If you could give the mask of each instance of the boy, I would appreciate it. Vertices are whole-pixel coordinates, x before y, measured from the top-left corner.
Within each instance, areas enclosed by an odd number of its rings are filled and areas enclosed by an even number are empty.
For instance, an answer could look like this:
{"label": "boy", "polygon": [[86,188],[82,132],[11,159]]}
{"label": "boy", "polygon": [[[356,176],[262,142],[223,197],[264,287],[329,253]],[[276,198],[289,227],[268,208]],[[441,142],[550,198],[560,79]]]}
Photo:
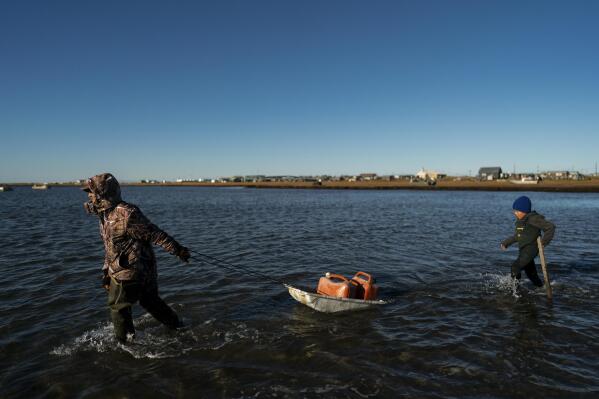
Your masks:
{"label": "boy", "polygon": [[518,242],[519,252],[518,257],[511,267],[511,277],[519,280],[521,277],[521,271],[524,270],[529,279],[538,287],[542,287],[543,283],[537,273],[534,259],[538,254],[537,237],[541,236],[542,230],[542,243],[544,247],[553,239],[555,230],[555,225],[547,220],[541,215],[535,211],[531,211],[531,200],[525,196],[521,196],[514,201],[513,206],[513,212],[516,218],[515,226],[516,230],[514,235],[504,240],[501,244],[501,249],[505,250],[512,244]]}

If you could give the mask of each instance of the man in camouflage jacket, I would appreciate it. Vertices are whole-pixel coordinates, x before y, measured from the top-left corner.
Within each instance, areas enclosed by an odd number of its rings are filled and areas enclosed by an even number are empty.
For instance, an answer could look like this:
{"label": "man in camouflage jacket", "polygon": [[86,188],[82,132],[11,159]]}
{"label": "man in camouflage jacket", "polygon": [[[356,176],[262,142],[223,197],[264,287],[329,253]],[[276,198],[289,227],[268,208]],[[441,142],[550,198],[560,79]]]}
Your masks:
{"label": "man in camouflage jacket", "polygon": [[116,339],[125,343],[128,334],[132,336],[135,332],[133,324],[131,307],[137,301],[154,317],[167,326],[174,329],[181,325],[177,314],[158,296],[157,275],[157,266],[152,244],[159,245],[168,252],[187,262],[191,256],[188,250],[155,225],[150,222],[136,206],[122,201],[120,187],[115,177],[108,173],[104,173],[89,178],[83,190],[88,192],[89,201],[84,204],[86,210],[91,214],[96,214],[100,220],[100,230],[105,249],[105,259],[103,267],[103,285],[108,291],[108,301]]}

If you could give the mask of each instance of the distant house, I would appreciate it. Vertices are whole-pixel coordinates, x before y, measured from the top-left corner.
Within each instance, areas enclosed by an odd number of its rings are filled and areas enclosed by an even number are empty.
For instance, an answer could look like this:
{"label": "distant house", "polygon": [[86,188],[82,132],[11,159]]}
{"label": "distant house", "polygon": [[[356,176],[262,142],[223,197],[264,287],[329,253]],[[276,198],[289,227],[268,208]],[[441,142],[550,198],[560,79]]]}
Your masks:
{"label": "distant house", "polygon": [[362,173],[359,175],[359,179],[363,181],[367,181],[374,180],[376,179],[377,175],[376,173]]}
{"label": "distant house", "polygon": [[503,172],[501,167],[481,167],[479,170],[478,175],[479,179],[484,180],[495,180],[500,178]]}
{"label": "distant house", "polygon": [[401,180],[405,180],[409,181],[413,180],[414,176],[415,175],[395,175],[396,179]]}
{"label": "distant house", "polygon": [[265,180],[266,176],[264,175],[249,175],[245,176],[245,181],[248,182],[261,182]]}
{"label": "distant house", "polygon": [[574,180],[581,180],[586,179],[584,175],[577,171],[548,171],[550,172],[545,172],[541,174],[542,179],[561,180],[567,180],[565,179]]}
{"label": "distant house", "polygon": [[446,177],[446,174],[443,174],[436,171],[430,170],[426,170],[423,168],[415,175],[417,179],[426,180],[437,180]]}

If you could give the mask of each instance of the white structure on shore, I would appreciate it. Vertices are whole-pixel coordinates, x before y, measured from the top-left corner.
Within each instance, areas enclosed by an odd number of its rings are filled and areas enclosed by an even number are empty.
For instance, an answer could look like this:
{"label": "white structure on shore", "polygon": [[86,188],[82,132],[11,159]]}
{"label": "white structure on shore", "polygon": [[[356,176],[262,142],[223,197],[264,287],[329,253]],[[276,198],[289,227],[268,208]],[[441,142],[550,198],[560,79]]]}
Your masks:
{"label": "white structure on shore", "polygon": [[446,177],[446,175],[432,170],[425,170],[423,167],[416,175],[417,178],[423,180],[436,180],[441,178]]}

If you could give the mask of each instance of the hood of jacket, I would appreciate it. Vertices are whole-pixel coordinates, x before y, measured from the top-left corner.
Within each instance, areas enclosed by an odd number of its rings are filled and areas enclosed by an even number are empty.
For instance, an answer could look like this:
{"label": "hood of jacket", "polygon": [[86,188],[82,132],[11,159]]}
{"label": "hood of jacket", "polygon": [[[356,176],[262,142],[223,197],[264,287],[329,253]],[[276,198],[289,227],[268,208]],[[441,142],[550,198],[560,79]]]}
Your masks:
{"label": "hood of jacket", "polygon": [[98,211],[103,212],[112,208],[122,202],[120,185],[116,178],[111,173],[104,173],[93,176],[87,180],[86,185],[82,190],[93,193],[96,197],[96,199],[93,203],[94,206]]}

